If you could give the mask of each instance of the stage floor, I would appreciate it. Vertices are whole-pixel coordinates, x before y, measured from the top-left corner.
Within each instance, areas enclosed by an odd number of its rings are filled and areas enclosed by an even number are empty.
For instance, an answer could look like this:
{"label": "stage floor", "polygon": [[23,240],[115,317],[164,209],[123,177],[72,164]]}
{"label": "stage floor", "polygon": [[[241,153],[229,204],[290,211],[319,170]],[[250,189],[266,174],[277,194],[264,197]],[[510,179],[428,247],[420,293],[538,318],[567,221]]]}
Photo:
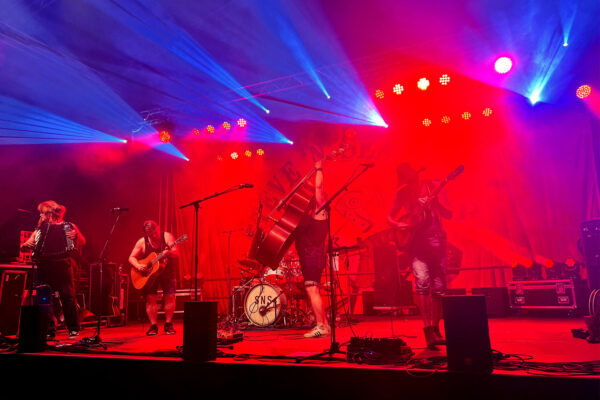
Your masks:
{"label": "stage floor", "polygon": [[[600,360],[600,344],[591,344],[586,341],[572,337],[571,329],[586,327],[582,318],[555,318],[507,317],[489,320],[489,330],[492,349],[505,354],[518,355],[529,361],[544,363],[574,363]],[[228,348],[219,348],[224,353],[214,362],[223,363],[245,363],[276,362],[275,357],[299,357],[325,351],[330,348],[331,338],[306,339],[302,336],[307,330],[268,327],[241,329],[244,339]],[[421,359],[438,356],[445,356],[445,347],[441,346],[439,352],[426,349],[421,320],[417,317],[365,317],[355,317],[351,327],[346,323],[336,329],[336,342],[341,345],[341,350],[345,352],[345,344],[354,336],[379,338],[400,337],[409,345],[415,354],[414,358]],[[131,323],[122,327],[101,328],[100,335],[109,353],[123,353],[128,355],[153,356],[159,357],[170,352],[176,352],[179,346],[183,346],[183,322],[175,319],[174,326],[177,331],[175,335],[165,335],[161,324],[159,324],[159,334],[155,336],[145,336],[149,324]],[[407,368],[401,365],[368,365],[345,362],[343,354],[336,354],[336,362],[325,364],[330,367],[393,368]],[[94,336],[96,327],[88,327],[81,331],[79,339],[69,339],[65,332],[59,332],[55,344],[60,347],[75,343],[83,338]],[[323,365],[322,361],[306,360],[302,363]],[[493,373],[522,373],[526,371],[495,371]],[[279,362],[290,362],[283,358]]]}

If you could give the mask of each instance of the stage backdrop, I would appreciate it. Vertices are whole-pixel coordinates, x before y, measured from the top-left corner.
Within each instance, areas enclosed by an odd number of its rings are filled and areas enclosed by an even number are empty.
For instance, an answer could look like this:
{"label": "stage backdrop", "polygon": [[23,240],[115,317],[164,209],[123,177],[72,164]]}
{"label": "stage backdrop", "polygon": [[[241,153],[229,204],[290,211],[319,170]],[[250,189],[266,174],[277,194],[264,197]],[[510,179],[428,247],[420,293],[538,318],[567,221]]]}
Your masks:
{"label": "stage backdrop", "polygon": [[[331,195],[341,187],[361,163],[376,163],[374,167],[357,180],[332,203],[332,233],[338,246],[349,246],[387,229],[386,217],[396,190],[396,166],[405,160],[419,170],[424,178],[441,179],[460,164],[465,166],[465,172],[446,186],[445,195],[455,216],[445,224],[450,242],[462,251],[462,268],[476,268],[548,260],[583,259],[577,248],[581,221],[600,217],[597,172],[598,131],[597,121],[578,109],[565,110],[542,103],[534,112],[522,116],[521,106],[507,105],[491,119],[481,119],[461,128],[419,127],[402,114],[388,114],[390,129],[306,122],[290,123],[274,121],[274,125],[294,141],[293,145],[188,140],[180,144],[191,161],[187,162],[137,144],[107,145],[60,145],[29,147],[5,147],[1,149],[3,204],[2,226],[4,247],[16,239],[12,233],[24,227],[33,227],[37,220],[35,204],[51,198],[68,207],[67,219],[78,224],[89,240],[84,256],[90,261],[96,259],[105,243],[114,215],[108,211],[113,207],[130,207],[130,211],[123,214],[111,240],[107,255],[110,260],[127,265],[127,257],[136,240],[142,235],[141,224],[146,219],[155,219],[177,236],[184,234],[193,235],[193,208],[178,209],[184,204],[244,183],[251,183],[255,188],[239,190],[204,202],[199,210],[199,273],[207,299],[220,299],[220,310],[224,312],[228,286],[236,286],[240,273],[236,261],[248,251],[260,203],[263,207],[263,217],[310,170],[316,160],[344,146],[347,150],[336,161],[326,161],[324,167],[326,192]],[[478,287],[504,284],[510,277],[510,270],[475,269],[461,272],[451,280],[454,287]],[[192,241],[188,241],[181,246],[182,258],[179,274],[181,288],[192,286]],[[240,154],[235,161],[228,155],[234,150]],[[262,148],[266,154],[257,157],[257,148]],[[252,150],[252,158],[244,155],[245,149]],[[29,215],[16,209],[33,211]]]}

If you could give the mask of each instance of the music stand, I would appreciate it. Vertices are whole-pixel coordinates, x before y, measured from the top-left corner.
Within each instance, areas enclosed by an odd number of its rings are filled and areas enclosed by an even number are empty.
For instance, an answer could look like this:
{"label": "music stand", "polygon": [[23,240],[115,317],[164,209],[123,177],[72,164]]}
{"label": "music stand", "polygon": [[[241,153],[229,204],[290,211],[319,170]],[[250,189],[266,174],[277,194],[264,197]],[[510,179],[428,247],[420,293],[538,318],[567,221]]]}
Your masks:
{"label": "music stand", "polygon": [[[109,232],[105,243],[98,258],[100,269],[99,275],[100,279],[99,286],[100,296],[100,300],[96,333],[93,337],[87,338],[83,338],[79,343],[88,346],[99,346],[106,350],[106,346],[100,337],[102,314],[102,298],[104,279],[103,280],[104,272],[104,268],[106,264],[106,251],[111,238],[121,214],[121,210],[116,208],[117,215]],[[120,344],[123,342],[112,342],[111,343]]]}
{"label": "music stand", "polygon": [[329,273],[331,281],[330,288],[330,320],[331,334],[330,347],[328,351],[316,354],[306,357],[298,358],[296,362],[300,362],[307,359],[320,358],[324,356],[329,356],[330,359],[335,353],[344,354],[340,349],[340,345],[336,340],[336,330],[335,326],[337,309],[334,276],[333,260],[335,250],[333,247],[333,242],[331,232],[331,218],[330,207],[331,203],[359,177],[372,167],[372,164],[362,164],[358,166],[364,169],[356,174],[356,169],[355,171],[344,185],[315,212],[316,215],[326,209],[328,213],[328,247],[327,251],[329,260]]}

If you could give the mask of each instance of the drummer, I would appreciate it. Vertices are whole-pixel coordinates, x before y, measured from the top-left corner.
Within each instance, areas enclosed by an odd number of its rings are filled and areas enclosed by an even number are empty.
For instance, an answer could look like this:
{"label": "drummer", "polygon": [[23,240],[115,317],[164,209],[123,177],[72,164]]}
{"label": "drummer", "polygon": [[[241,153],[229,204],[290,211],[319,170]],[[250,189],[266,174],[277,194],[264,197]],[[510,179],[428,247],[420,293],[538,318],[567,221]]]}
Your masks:
{"label": "drummer", "polygon": [[330,327],[327,320],[320,292],[321,275],[326,266],[327,259],[325,242],[328,232],[328,211],[323,210],[317,214],[318,210],[326,203],[326,196],[324,190],[322,161],[316,161],[315,166],[315,198],[314,205],[299,224],[296,237],[295,244],[304,278],[305,289],[317,324],[311,331],[304,334],[304,338],[315,338],[328,336],[330,332]]}

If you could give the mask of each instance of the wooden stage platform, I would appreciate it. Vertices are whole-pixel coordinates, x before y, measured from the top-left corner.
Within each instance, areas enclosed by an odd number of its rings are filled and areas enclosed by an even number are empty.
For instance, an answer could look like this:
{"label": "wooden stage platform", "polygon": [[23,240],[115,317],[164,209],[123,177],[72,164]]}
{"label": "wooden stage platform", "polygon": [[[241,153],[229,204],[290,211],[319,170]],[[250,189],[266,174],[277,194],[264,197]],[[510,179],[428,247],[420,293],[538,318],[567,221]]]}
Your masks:
{"label": "wooden stage platform", "polygon": [[426,398],[600,398],[600,346],[572,336],[571,329],[584,327],[583,318],[523,318],[509,317],[489,320],[492,349],[512,357],[497,364],[491,376],[447,372],[443,351],[435,352],[426,349],[419,317],[391,317],[363,317],[350,325],[342,326],[335,330],[342,352],[352,336],[383,338],[395,336],[403,338],[416,354],[408,365],[372,365],[347,362],[344,354],[336,354],[330,359],[297,361],[299,357],[326,351],[330,348],[331,338],[304,339],[301,330],[267,328],[242,330],[244,339],[230,348],[222,348],[216,361],[194,364],[182,360],[180,349],[183,343],[183,321],[175,321],[176,335],[165,335],[161,328],[158,336],[149,337],[145,335],[148,324],[132,324],[122,327],[101,329],[100,335],[107,348],[71,346],[83,338],[94,336],[96,328],[86,328],[78,339],[70,340],[65,333],[57,335],[56,349],[37,354],[20,354],[6,349],[0,355],[4,378],[10,383],[22,379],[33,384],[23,389],[42,393],[49,388],[54,392],[73,385],[88,394],[127,395],[159,397],[178,395],[213,395],[225,398],[236,396],[265,399],[314,395],[319,398],[404,398],[409,395]]}

